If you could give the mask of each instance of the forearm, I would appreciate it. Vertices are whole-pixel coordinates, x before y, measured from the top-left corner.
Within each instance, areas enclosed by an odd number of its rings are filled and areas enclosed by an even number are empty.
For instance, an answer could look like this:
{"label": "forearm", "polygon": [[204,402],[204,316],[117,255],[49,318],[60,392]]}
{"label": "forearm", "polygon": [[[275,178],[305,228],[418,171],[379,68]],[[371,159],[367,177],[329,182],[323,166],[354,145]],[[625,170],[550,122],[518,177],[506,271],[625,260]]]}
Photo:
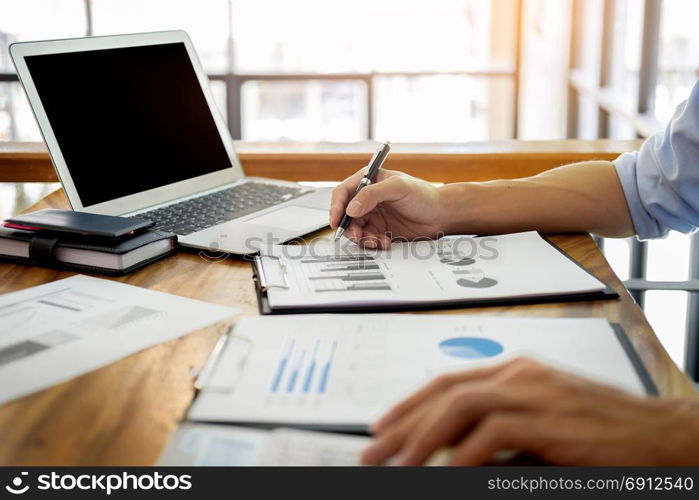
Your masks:
{"label": "forearm", "polygon": [[564,232],[588,232],[611,237],[626,237],[635,233],[623,191],[614,167],[610,162],[596,161],[573,164],[548,171],[533,177],[511,180],[503,180],[479,183],[459,183],[446,185],[439,190],[444,202],[445,230],[450,233],[498,234],[529,230],[536,230],[547,233]]}

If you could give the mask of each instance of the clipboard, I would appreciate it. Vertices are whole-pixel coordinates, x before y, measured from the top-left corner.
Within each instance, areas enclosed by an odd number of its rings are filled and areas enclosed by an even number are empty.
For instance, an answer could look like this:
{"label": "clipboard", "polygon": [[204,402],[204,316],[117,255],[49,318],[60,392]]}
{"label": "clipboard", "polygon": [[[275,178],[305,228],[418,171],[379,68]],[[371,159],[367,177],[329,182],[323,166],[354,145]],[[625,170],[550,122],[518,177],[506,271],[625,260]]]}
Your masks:
{"label": "clipboard", "polygon": [[[477,299],[424,301],[418,303],[357,305],[349,304],[344,305],[320,306],[313,305],[307,306],[275,308],[271,306],[267,293],[270,288],[290,288],[285,263],[280,257],[257,253],[251,263],[252,271],[252,277],[256,292],[259,312],[263,315],[289,314],[328,313],[359,313],[416,311],[497,306],[505,306],[535,304],[575,302],[619,299],[619,294],[606,283],[605,288],[600,291],[537,296],[529,297],[510,297]],[[587,269],[548,239],[542,238],[562,255],[588,274],[593,275]],[[278,277],[276,279],[271,276],[269,265],[276,266],[275,273]]]}
{"label": "clipboard", "polygon": [[618,323],[613,323],[609,322],[616,336],[627,355],[642,384],[646,391],[647,395],[655,397],[659,396],[659,391],[656,385],[642,360],[627,335],[622,326]]}
{"label": "clipboard", "polygon": [[[200,396],[202,392],[228,393],[234,390],[237,383],[236,376],[231,377],[230,372],[221,377],[226,380],[225,386],[218,384],[212,377],[217,367],[222,366],[220,361],[226,352],[227,362],[231,356],[226,350],[233,349],[235,369],[243,368],[254,344],[254,339],[235,334],[235,326],[221,336],[208,359],[195,384],[197,391],[195,398]],[[240,425],[263,429],[272,429],[281,426],[300,429],[362,435],[370,435],[369,426],[362,425],[337,423],[329,424],[325,423],[321,424],[312,422],[312,416],[309,416],[309,423],[287,423],[272,421],[223,420],[219,419],[198,419],[192,420],[201,423]],[[657,397],[659,393],[657,386],[623,328],[619,323],[609,323],[622,349],[628,358],[647,395],[651,397]]]}

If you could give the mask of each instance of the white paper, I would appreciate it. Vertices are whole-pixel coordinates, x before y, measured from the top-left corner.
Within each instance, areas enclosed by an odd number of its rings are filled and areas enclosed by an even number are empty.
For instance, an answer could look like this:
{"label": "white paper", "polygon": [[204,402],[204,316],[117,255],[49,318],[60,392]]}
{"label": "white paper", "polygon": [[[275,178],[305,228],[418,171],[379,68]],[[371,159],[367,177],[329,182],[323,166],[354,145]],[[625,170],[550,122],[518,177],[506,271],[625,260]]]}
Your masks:
{"label": "white paper", "polygon": [[162,466],[250,466],[254,465],[275,466],[348,466],[359,465],[361,451],[371,442],[371,438],[365,437],[286,429],[264,430],[241,427],[206,424],[183,423],[179,427],[162,453],[157,465]]}
{"label": "white paper", "polygon": [[287,288],[272,285],[267,293],[270,306],[280,309],[312,306],[329,307],[340,305],[381,305],[429,302],[452,302],[483,301],[506,298],[523,298],[599,292],[606,286],[545,241],[535,231],[515,234],[474,238],[469,237],[395,244],[388,250],[369,250],[345,243],[341,245],[323,241],[309,246],[293,245],[271,245],[262,261],[268,284],[283,285],[285,270]]}
{"label": "white paper", "polygon": [[188,416],[190,420],[303,426],[322,428],[365,426],[371,423],[392,405],[441,372],[466,369],[503,362],[514,357],[528,356],[601,382],[616,386],[636,394],[643,394],[645,389],[609,322],[600,318],[572,319],[497,318],[453,315],[325,315],[319,314],[284,317],[245,317],[236,326],[232,336],[245,342],[229,342],[222,352],[212,376],[191,407]]}
{"label": "white paper", "polygon": [[237,313],[235,309],[137,287],[113,281],[79,275],[0,296],[0,404],[45,388],[95,369],[153,345],[166,341],[232,316]]}

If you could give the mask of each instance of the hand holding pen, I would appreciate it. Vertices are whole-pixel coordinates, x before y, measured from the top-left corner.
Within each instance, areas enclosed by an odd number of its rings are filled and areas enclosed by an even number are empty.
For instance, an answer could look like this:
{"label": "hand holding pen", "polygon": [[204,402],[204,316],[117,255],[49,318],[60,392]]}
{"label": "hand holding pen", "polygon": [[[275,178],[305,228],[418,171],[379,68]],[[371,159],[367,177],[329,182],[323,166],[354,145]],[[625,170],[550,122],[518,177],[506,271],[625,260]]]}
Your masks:
{"label": "hand holding pen", "polygon": [[[452,200],[452,196],[460,196],[460,189],[448,190],[401,172],[378,168],[385,158],[379,158],[377,153],[372,160],[375,172],[369,177],[370,168],[363,168],[338,185],[333,191],[330,212],[330,224],[333,229],[343,228],[343,231],[336,231],[361,246],[369,248],[388,248],[393,240],[409,241],[418,238],[429,237],[434,238],[453,230],[449,227],[451,219],[462,216],[459,210],[460,200]],[[446,191],[453,191],[448,197]],[[385,150],[383,145],[378,151]]]}
{"label": "hand holding pen", "polygon": [[[376,152],[370,162],[363,177],[359,182],[355,190],[353,198],[366,186],[376,181],[376,178],[381,167],[390,152],[391,147],[389,142],[384,142]],[[334,241],[337,241],[343,234],[353,219],[345,212],[338,226],[334,236]]]}

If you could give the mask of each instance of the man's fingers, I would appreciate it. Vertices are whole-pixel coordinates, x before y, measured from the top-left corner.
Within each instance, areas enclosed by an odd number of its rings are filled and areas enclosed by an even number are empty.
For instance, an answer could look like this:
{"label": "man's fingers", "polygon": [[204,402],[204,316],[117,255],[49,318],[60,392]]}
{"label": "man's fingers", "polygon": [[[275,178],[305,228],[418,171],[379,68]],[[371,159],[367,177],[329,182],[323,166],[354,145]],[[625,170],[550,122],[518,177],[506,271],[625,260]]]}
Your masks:
{"label": "man's fingers", "polygon": [[359,246],[371,249],[383,248],[383,241],[378,230],[375,226],[371,224],[364,225],[362,236],[356,241]]}
{"label": "man's fingers", "polygon": [[449,465],[456,466],[471,466],[487,464],[492,461],[499,451],[524,451],[536,455],[543,456],[557,438],[555,426],[549,424],[541,419],[541,415],[537,413],[498,413],[486,418],[468,435],[453,450]]}
{"label": "man's fingers", "polygon": [[525,398],[485,384],[469,385],[450,391],[442,397],[409,436],[399,453],[398,465],[415,466],[422,465],[434,452],[451,443],[465,433],[469,432],[481,420],[492,412],[501,411],[519,411],[528,410],[530,405]]}
{"label": "man's fingers", "polygon": [[329,218],[329,224],[332,229],[336,229],[339,225],[344,213],[344,204],[336,203],[331,205],[330,209]]}
{"label": "man's fingers", "polygon": [[409,186],[407,180],[400,176],[392,176],[385,180],[368,186],[361,190],[347,205],[346,212],[350,217],[361,217],[371,212],[380,203],[385,202],[398,201],[404,198],[409,192]]}
{"label": "man's fingers", "polygon": [[344,235],[352,241],[357,242],[363,237],[364,227],[366,224],[366,220],[361,218],[359,219],[353,219],[352,221],[346,229]]}
{"label": "man's fingers", "polygon": [[465,382],[474,381],[491,377],[519,362],[519,360],[515,360],[493,366],[458,372],[446,373],[434,378],[419,390],[393,407],[372,426],[373,432],[378,433],[382,432],[383,430],[415,407],[421,404],[427,399],[446,390],[454,385]]}
{"label": "man's fingers", "polygon": [[[356,172],[333,189],[330,206],[330,226],[334,229],[338,226],[348,204],[354,195],[356,188],[366,171],[366,166]],[[400,172],[381,169],[378,174],[375,182],[377,183],[396,175]]]}
{"label": "man's fingers", "polygon": [[407,437],[430,410],[429,406],[416,409],[398,424],[392,427],[389,431],[378,438],[362,452],[362,463],[366,465],[378,465],[383,463],[397,452],[398,452],[403,445]]}
{"label": "man's fingers", "polygon": [[360,180],[364,174],[366,168],[362,168],[335,187],[332,193],[330,207],[330,224],[333,229],[337,227],[345,211],[345,207],[353,195]]}
{"label": "man's fingers", "polygon": [[390,237],[385,232],[378,229],[378,227],[370,222],[365,225],[363,229],[363,233],[360,239],[357,240],[357,244],[371,249],[375,248],[384,249],[390,247],[391,243]]}

